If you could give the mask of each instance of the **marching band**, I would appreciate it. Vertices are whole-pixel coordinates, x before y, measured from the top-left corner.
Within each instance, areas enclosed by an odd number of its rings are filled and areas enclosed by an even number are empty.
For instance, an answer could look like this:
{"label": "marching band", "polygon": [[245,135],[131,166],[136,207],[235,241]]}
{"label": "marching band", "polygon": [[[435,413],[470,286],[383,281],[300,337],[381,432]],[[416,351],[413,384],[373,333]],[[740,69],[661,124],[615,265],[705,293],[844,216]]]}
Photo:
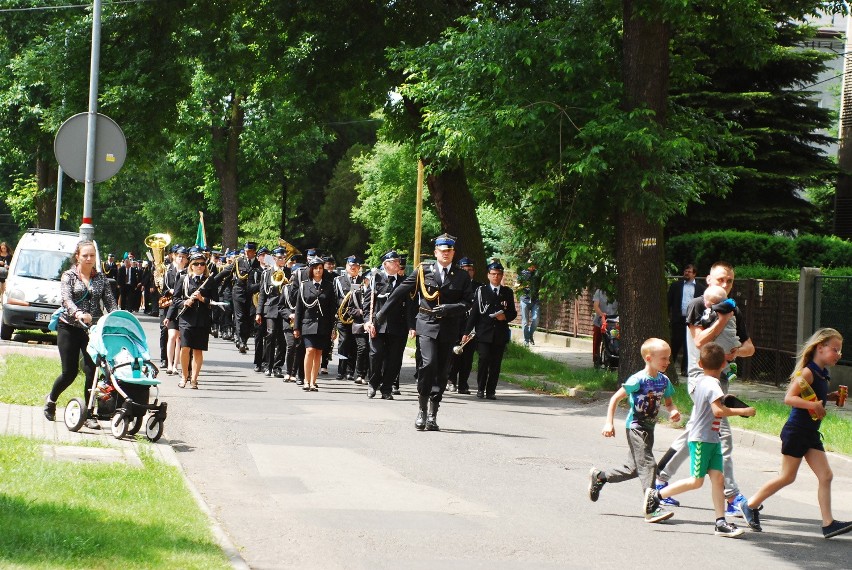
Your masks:
{"label": "marching band", "polygon": [[[491,287],[472,281],[473,263],[468,257],[453,265],[455,238],[446,234],[435,239],[435,262],[421,263],[410,275],[405,272],[404,258],[394,249],[383,254],[380,266],[362,272],[362,259],[354,254],[346,258],[344,267],[338,274],[331,256],[321,256],[316,249],[309,249],[306,256],[282,238],[272,251],[249,240],[239,252],[223,252],[176,244],[167,250],[171,238],[166,234],[152,234],[144,243],[151,249],[152,287],[161,326],[161,364],[167,374],[179,376],[179,387],[198,388],[203,357],[210,336],[233,342],[240,354],[247,354],[249,339],[254,338],[254,371],[298,385],[308,392],[318,391],[318,375],[324,374],[336,339],[337,379],[367,385],[367,397],[391,400],[399,393],[399,375],[408,338],[416,338],[418,394],[419,408],[415,428],[427,431],[438,430],[437,411],[447,385],[462,394],[470,394],[467,383],[475,350],[480,353],[477,396],[492,399],[508,332],[508,324],[515,316],[513,290],[499,285],[503,271],[498,261],[488,266]],[[104,273],[123,275],[111,256]],[[479,345],[469,342],[476,335]]]}

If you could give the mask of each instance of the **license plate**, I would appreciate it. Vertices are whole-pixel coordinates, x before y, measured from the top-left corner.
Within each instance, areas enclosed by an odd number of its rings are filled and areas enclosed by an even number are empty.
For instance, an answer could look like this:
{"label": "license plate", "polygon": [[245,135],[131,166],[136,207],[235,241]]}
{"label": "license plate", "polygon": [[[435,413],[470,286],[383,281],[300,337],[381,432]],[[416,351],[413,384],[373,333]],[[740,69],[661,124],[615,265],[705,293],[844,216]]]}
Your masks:
{"label": "license plate", "polygon": [[35,319],[36,322],[50,322],[52,314],[50,313],[37,313]]}

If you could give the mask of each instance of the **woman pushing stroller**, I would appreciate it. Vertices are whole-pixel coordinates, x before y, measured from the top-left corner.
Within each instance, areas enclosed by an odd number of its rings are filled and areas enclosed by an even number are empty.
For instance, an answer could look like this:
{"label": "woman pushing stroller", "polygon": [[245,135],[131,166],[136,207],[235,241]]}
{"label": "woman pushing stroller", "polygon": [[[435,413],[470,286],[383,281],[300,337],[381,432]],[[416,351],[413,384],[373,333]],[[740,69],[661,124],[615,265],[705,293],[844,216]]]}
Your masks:
{"label": "woman pushing stroller", "polygon": [[[208,343],[212,322],[210,301],[215,299],[217,292],[217,285],[209,275],[205,256],[200,252],[191,255],[188,272],[179,278],[174,289],[173,301],[163,323],[166,327],[170,321],[177,321],[179,326],[181,349],[180,359],[182,370],[182,377],[178,387],[184,388],[188,382],[194,390],[198,388],[198,379],[203,362],[203,351],[208,350]],[[190,352],[192,365],[190,370]]]}
{"label": "woman pushing stroller", "polygon": [[[88,401],[93,384],[96,367],[86,350],[89,338],[86,330],[104,314],[104,309],[108,312],[116,311],[117,305],[107,278],[104,274],[96,270],[96,250],[93,241],[83,240],[78,243],[71,259],[73,266],[61,275],[61,304],[64,311],[60,314],[57,326],[57,346],[59,351],[62,370],[45,402],[44,415],[50,422],[55,420],[56,403],[59,397],[73,382],[79,370],[78,362],[82,352],[83,368],[85,375],[85,401]],[[89,418],[86,422],[86,427],[92,429],[101,429],[96,418]]]}

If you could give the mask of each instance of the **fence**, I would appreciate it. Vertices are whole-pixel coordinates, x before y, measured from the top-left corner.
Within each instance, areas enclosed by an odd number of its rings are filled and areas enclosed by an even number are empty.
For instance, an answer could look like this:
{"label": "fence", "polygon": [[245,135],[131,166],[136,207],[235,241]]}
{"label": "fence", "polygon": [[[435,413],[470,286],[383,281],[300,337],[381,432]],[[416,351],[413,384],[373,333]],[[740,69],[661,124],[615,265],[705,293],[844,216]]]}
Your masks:
{"label": "fence", "polygon": [[[827,327],[836,329],[847,339],[852,332],[852,313],[850,305],[852,298],[852,277],[830,276],[817,276],[814,280],[815,295],[814,293],[813,321],[812,330]],[[852,364],[852,358],[844,355],[838,363],[848,366]]]}

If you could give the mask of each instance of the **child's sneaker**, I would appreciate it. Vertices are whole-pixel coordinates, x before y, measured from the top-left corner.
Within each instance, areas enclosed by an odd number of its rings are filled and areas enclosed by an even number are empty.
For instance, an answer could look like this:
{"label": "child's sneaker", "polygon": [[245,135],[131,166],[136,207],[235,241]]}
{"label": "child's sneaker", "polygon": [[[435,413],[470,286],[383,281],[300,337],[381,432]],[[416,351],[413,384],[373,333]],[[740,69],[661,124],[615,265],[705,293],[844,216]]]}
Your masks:
{"label": "child's sneaker", "polygon": [[[674,506],[675,508],[680,506],[680,502],[673,497],[669,497],[667,498],[661,498],[660,503],[664,505]],[[655,485],[655,490],[659,491],[668,486],[668,482],[663,482],[665,483]]]}
{"label": "child's sneaker", "polygon": [[660,498],[656,489],[652,488],[645,489],[644,504],[644,512],[645,522],[652,523],[660,522],[671,518],[674,514],[673,512],[660,508]]}
{"label": "child's sneaker", "polygon": [[741,512],[743,517],[753,531],[758,532],[762,532],[762,528],[759,519],[759,510],[750,508],[746,500],[740,506]]}
{"label": "child's sneaker", "polygon": [[589,488],[589,498],[594,502],[598,500],[600,492],[606,481],[601,479],[602,471],[592,467],[589,474],[590,479]]}
{"label": "child's sneaker", "polygon": [[741,536],[744,532],[744,530],[739,528],[734,524],[723,519],[716,522],[715,526],[714,535],[719,536],[733,538]]}
{"label": "child's sneaker", "polygon": [[747,503],[747,499],[741,494],[737,494],[732,501],[726,501],[726,509],[725,516],[737,516],[742,518],[743,516],[741,509],[742,505]]}
{"label": "child's sneaker", "polygon": [[830,538],[852,531],[852,522],[844,522],[835,520],[829,525],[822,528],[823,534],[826,539]]}

